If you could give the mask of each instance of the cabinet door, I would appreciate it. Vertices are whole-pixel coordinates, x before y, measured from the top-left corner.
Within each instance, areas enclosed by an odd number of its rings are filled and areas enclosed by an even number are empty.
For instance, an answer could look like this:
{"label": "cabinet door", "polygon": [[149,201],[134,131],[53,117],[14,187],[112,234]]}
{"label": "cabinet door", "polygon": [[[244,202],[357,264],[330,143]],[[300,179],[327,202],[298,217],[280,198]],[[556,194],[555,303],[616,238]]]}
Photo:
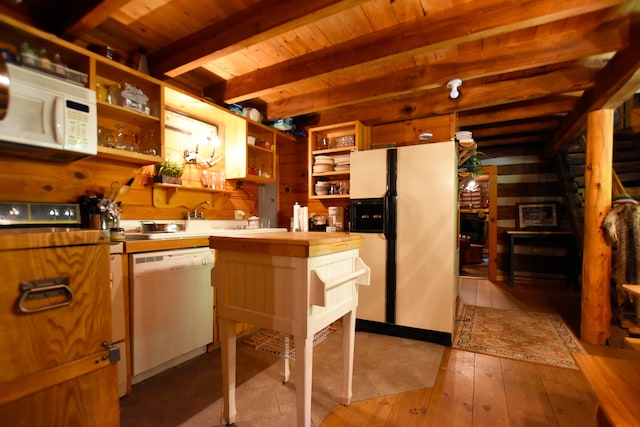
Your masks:
{"label": "cabinet door", "polygon": [[[111,322],[108,247],[104,245],[89,245],[0,252],[0,263],[3,267],[0,277],[0,348],[5,349],[0,354],[0,382],[4,392],[0,400],[0,418],[9,425],[43,426],[47,425],[117,425],[118,406],[116,365],[103,358],[106,354],[103,342],[111,342]],[[27,283],[50,284],[51,288],[38,287],[39,291],[26,294],[21,290]],[[98,420],[111,422],[111,424],[98,424]],[[21,420],[14,424],[6,420]]]}
{"label": "cabinet door", "polygon": [[228,179],[241,179],[261,184],[275,181],[276,171],[276,163],[275,130],[269,128],[257,123],[246,120],[246,133],[243,137],[239,137],[233,141],[229,141],[226,146],[225,157],[227,176]]}
{"label": "cabinet door", "polygon": [[120,415],[117,391],[117,364],[108,364],[103,368],[74,378],[0,406],[0,417],[3,426],[24,427],[65,427],[69,426],[84,427],[116,427],[120,425]]}

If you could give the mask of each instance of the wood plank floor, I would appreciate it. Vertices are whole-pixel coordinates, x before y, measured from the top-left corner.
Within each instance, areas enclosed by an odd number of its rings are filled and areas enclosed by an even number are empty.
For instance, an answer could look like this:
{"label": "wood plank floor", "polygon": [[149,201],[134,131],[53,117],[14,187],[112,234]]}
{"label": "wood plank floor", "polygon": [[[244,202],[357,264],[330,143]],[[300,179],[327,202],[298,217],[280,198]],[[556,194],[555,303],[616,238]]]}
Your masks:
{"label": "wood plank floor", "polygon": [[[447,348],[434,387],[355,403],[348,406],[337,406],[320,427],[367,426],[387,427],[422,426],[474,426],[540,426],[585,427],[596,426],[595,416],[596,400],[581,371],[507,359]],[[512,289],[501,283],[494,284],[485,279],[461,277],[460,284],[458,314],[464,304],[486,306],[494,308],[559,313],[575,334],[579,337],[580,307],[580,294],[559,286],[517,283]],[[624,346],[625,331],[613,326],[610,346],[593,346],[583,343],[588,353],[636,358],[637,354]]]}

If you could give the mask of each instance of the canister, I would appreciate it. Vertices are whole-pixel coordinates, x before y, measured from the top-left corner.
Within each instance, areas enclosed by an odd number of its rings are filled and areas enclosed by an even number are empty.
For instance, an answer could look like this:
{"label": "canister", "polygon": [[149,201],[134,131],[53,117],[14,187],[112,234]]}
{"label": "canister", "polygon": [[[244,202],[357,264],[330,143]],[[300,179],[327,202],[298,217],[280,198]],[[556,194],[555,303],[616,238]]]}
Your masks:
{"label": "canister", "polygon": [[329,226],[335,227],[335,231],[344,231],[344,207],[333,207],[328,207]]}

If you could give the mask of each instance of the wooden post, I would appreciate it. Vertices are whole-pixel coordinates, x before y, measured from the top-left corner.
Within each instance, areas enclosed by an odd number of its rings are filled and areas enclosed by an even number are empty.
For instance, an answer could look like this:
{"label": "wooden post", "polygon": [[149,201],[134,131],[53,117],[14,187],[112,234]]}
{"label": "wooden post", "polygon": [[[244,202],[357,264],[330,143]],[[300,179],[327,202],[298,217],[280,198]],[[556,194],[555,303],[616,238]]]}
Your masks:
{"label": "wooden post", "polygon": [[604,218],[611,208],[612,194],[613,109],[606,109],[592,112],[588,115],[585,178],[584,249],[582,271],[582,297],[581,338],[588,343],[605,345],[610,335],[611,309],[610,301],[611,249],[606,242],[601,226]]}
{"label": "wooden post", "polygon": [[489,217],[487,222],[488,230],[488,239],[487,243],[489,260],[488,271],[488,279],[491,281],[496,281],[498,269],[497,252],[498,242],[497,238],[498,208],[497,198],[498,176],[498,166],[494,165],[483,166],[483,173],[489,174]]}

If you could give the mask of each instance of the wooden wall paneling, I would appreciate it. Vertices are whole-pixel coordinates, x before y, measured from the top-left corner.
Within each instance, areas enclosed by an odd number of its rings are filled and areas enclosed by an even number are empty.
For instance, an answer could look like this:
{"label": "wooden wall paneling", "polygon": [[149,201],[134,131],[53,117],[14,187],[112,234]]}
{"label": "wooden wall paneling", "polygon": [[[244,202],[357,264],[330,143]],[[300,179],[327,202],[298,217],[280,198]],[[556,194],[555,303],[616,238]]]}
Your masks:
{"label": "wooden wall paneling", "polygon": [[383,147],[389,145],[410,145],[424,143],[418,139],[418,135],[428,131],[433,134],[431,141],[436,142],[446,141],[450,140],[454,132],[452,131],[454,120],[453,114],[445,115],[405,121],[373,126],[371,127],[372,139],[375,143],[373,147]]}
{"label": "wooden wall paneling", "polygon": [[555,173],[555,168],[553,164],[549,162],[539,162],[535,163],[524,163],[508,164],[500,165],[500,174],[503,175],[534,174],[551,173]]}
{"label": "wooden wall paneling", "polygon": [[[79,196],[91,193],[95,194],[108,192],[112,181],[124,183],[131,177],[138,177],[139,166],[106,160],[97,160],[93,157],[67,164],[63,163],[34,161],[0,156],[0,178],[3,183],[3,188],[0,198],[4,201],[54,202],[63,203],[75,202]],[[129,201],[137,195],[133,191],[126,196]]]}
{"label": "wooden wall paneling", "polygon": [[556,198],[561,196],[559,187],[557,182],[518,182],[520,183],[500,184],[499,187],[499,191],[500,197],[552,197]]}
{"label": "wooden wall paneling", "polygon": [[[153,207],[151,188],[145,185],[148,182],[143,168],[138,165],[93,157],[67,164],[26,160],[0,156],[0,179],[3,183],[3,188],[0,194],[0,201],[75,203],[82,195],[95,195],[108,193],[111,182],[116,181],[124,185],[132,176],[134,180],[130,192],[122,197],[122,212],[121,219],[156,219],[161,220],[182,219],[187,208],[191,206],[158,209]],[[212,209],[204,209],[206,219],[232,219],[234,209],[243,209],[247,212],[257,212],[257,192],[254,185],[246,185],[244,188],[247,193],[235,191],[232,195],[219,196]],[[195,204],[205,198],[210,197],[210,193],[193,193]]]}
{"label": "wooden wall paneling", "polygon": [[284,227],[289,228],[293,210],[293,205],[297,202],[302,206],[308,205],[308,190],[307,185],[308,163],[307,157],[308,147],[308,139],[306,137],[298,139],[296,142],[286,142],[278,144],[278,208],[277,206],[278,227]]}

